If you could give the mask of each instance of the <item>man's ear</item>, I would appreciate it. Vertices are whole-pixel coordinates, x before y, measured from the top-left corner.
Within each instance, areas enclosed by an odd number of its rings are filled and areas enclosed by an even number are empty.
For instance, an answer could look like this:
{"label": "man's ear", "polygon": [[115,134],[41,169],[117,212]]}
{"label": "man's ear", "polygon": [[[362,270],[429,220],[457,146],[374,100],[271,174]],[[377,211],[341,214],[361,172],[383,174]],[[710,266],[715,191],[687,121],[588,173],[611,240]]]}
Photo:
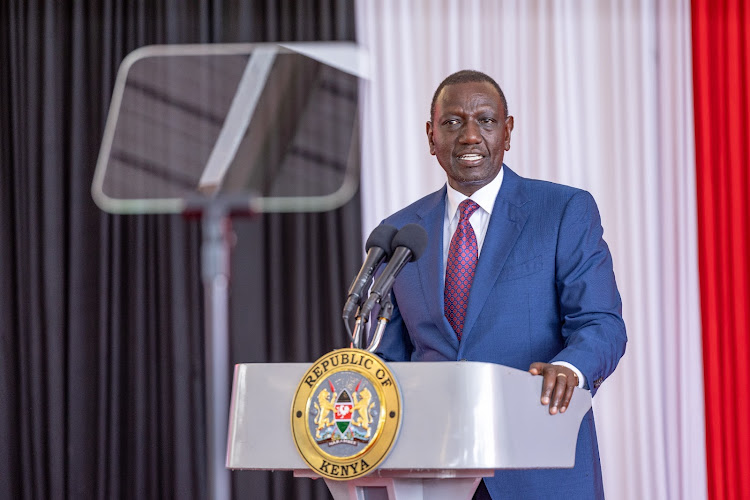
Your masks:
{"label": "man's ear", "polygon": [[504,147],[505,150],[508,151],[510,150],[511,137],[511,133],[513,129],[514,125],[514,120],[513,116],[507,116],[509,117],[505,120],[506,136]]}
{"label": "man's ear", "polygon": [[435,155],[435,147],[433,139],[432,121],[427,121],[426,124],[426,131],[429,147],[430,153],[431,155]]}

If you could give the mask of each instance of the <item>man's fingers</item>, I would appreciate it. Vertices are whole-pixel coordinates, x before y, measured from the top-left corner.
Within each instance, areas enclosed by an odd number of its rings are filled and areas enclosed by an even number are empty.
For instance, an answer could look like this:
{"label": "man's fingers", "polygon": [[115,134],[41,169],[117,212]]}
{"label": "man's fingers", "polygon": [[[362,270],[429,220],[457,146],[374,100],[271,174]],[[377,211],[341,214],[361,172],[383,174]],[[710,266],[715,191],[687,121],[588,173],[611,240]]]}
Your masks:
{"label": "man's fingers", "polygon": [[573,394],[576,383],[575,376],[571,370],[565,367],[539,362],[533,362],[529,368],[529,372],[533,375],[543,375],[541,398],[541,405],[549,405],[549,413],[552,415],[565,412],[568,407]]}
{"label": "man's fingers", "polygon": [[553,415],[557,413],[562,401],[568,386],[567,374],[558,371],[555,375],[555,384],[553,393],[550,404],[549,413]]}
{"label": "man's fingers", "polygon": [[535,362],[530,365],[529,372],[533,375],[540,375],[543,373],[544,365],[546,364],[539,362]]}
{"label": "man's fingers", "polygon": [[561,403],[560,410],[561,413],[564,413],[569,405],[571,399],[573,395],[574,390],[576,386],[572,384],[568,384],[565,394]]}
{"label": "man's fingers", "polygon": [[549,404],[554,389],[556,384],[555,370],[547,368],[543,370],[543,377],[541,403],[545,405]]}

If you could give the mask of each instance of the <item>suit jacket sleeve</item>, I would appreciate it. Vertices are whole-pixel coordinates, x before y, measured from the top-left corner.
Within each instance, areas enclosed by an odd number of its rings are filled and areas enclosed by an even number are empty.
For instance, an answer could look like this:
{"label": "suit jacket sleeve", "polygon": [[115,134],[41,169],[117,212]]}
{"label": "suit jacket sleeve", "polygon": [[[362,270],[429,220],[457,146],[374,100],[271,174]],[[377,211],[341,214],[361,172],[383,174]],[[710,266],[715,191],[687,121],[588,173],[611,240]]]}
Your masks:
{"label": "suit jacket sleeve", "polygon": [[561,330],[565,347],[551,361],[565,361],[574,365],[584,374],[587,384],[593,395],[603,380],[613,372],[625,349],[626,339],[625,327],[622,317],[621,299],[616,286],[611,255],[602,237],[603,231],[598,210],[594,199],[588,192],[578,191],[567,203],[560,222],[555,276],[560,308]]}

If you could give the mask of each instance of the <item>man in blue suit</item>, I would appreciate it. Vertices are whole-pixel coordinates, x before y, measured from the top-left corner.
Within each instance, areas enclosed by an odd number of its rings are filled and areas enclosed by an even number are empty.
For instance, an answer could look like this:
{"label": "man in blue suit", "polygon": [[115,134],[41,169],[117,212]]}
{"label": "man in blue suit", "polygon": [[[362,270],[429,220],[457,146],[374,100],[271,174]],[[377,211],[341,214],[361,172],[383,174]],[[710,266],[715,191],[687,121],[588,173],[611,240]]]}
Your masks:
{"label": "man in blue suit", "polygon": [[[626,336],[610,253],[604,239],[597,206],[590,193],[567,186],[523,178],[503,164],[504,151],[508,151],[514,122],[501,89],[491,77],[476,71],[461,71],[446,78],[436,90],[426,131],[430,150],[447,174],[448,184],[383,221],[399,228],[412,222],[423,226],[428,234],[428,247],[419,261],[406,265],[393,286],[395,310],[378,353],[389,361],[415,361],[462,360],[491,362],[522,369],[543,377],[541,403],[549,406],[549,414],[565,412],[576,386],[587,388],[594,395],[604,379],[612,373],[625,350]],[[593,413],[589,411],[580,425],[574,469],[499,471],[482,482],[474,498],[604,498]]]}

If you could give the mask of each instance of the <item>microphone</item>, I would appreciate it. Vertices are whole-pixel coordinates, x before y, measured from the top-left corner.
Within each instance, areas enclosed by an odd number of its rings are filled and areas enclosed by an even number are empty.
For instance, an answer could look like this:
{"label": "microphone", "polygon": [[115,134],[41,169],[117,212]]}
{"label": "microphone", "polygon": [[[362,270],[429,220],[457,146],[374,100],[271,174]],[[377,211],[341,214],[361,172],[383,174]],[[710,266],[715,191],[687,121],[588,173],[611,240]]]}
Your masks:
{"label": "microphone", "polygon": [[391,252],[391,243],[398,230],[393,226],[385,224],[381,224],[374,229],[366,241],[365,248],[367,255],[365,260],[359,272],[352,282],[348,291],[348,297],[344,307],[342,317],[347,322],[359,305],[363,295],[368,289],[375,271],[380,265],[384,261],[390,258]]}
{"label": "microphone", "polygon": [[366,321],[376,303],[380,303],[381,299],[389,293],[398,274],[408,262],[419,260],[427,245],[427,233],[421,225],[411,223],[404,226],[394,237],[392,243],[392,255],[384,270],[375,281],[367,299],[360,309],[358,316]]}

